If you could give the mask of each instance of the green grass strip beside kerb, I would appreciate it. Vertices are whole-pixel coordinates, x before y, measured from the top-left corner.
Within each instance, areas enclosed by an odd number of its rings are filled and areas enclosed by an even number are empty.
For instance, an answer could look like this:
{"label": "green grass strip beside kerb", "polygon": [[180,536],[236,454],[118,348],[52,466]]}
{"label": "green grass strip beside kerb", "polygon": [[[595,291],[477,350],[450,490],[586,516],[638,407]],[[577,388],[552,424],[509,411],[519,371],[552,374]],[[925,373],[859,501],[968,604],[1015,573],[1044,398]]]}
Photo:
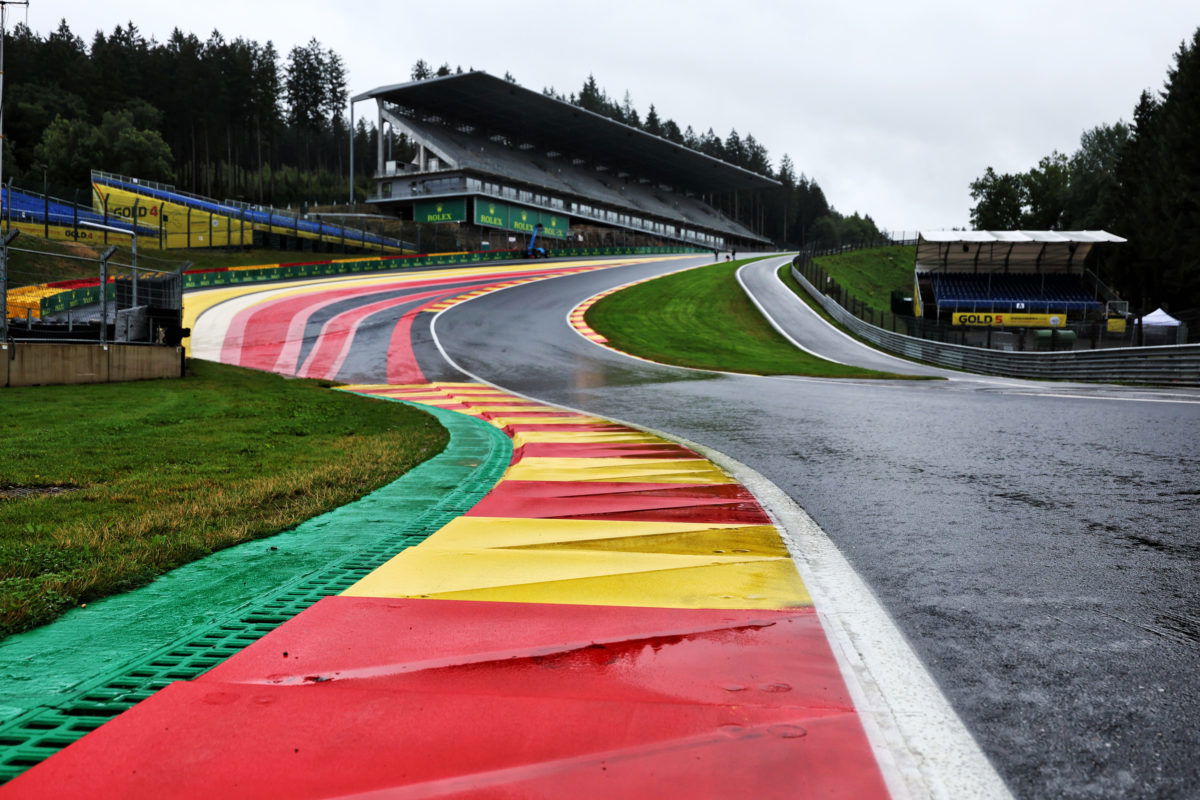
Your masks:
{"label": "green grass strip beside kerb", "polygon": [[193,679],[324,597],[339,593],[400,551],[419,542],[475,505],[501,477],[512,456],[511,440],[492,425],[469,416],[428,406],[417,406],[435,416],[451,433],[445,450],[379,490],[282,533],[223,550],[175,570],[147,586],[76,609],[48,626],[7,638],[0,646],[0,782],[10,780],[171,682]]}
{"label": "green grass strip beside kerb", "polygon": [[764,375],[795,375],[838,378],[892,378],[907,377],[827,361],[796,347],[771,326],[747,296],[737,281],[736,270],[754,258],[701,266],[633,285],[601,299],[588,309],[585,316],[588,325],[606,338],[615,349],[662,363],[701,369]]}

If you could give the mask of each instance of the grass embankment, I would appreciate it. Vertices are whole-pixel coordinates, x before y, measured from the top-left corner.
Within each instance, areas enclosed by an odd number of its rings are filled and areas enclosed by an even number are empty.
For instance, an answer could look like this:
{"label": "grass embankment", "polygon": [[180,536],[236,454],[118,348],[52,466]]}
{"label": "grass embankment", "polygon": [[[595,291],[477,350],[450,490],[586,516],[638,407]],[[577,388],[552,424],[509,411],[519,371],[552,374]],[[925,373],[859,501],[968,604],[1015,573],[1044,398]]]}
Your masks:
{"label": "grass embankment", "polygon": [[[230,545],[276,533],[353,500],[389,482],[445,447],[449,435],[433,418],[406,406],[330,391],[324,384],[193,360],[188,378],[134,383],[1,389],[0,427],[0,636],[43,624],[74,605],[138,586],[173,568]],[[69,485],[81,488],[51,496],[14,497],[13,487],[37,487]]]}
{"label": "grass embankment", "polygon": [[892,378],[901,376],[829,362],[798,349],[773,329],[743,292],[734,274],[746,260],[704,266],[632,286],[598,301],[586,312],[587,323],[617,349],[656,361],[695,368],[768,375],[793,375],[859,378]]}
{"label": "grass embankment", "polygon": [[[10,285],[14,287],[81,278],[98,278],[98,259],[105,246],[59,241],[23,234],[14,241],[9,263]],[[230,250],[218,248],[160,250],[140,247],[138,265],[149,269],[176,270],[186,262],[192,262],[191,269],[316,261],[348,257],[341,254],[266,249]],[[112,259],[113,264],[130,264],[131,252],[130,247],[119,247]],[[41,251],[33,254],[22,250]]]}
{"label": "grass embankment", "polygon": [[896,290],[912,291],[916,250],[915,246],[890,246],[849,252],[815,258],[815,263],[856,298],[878,311],[891,311],[891,293]]}

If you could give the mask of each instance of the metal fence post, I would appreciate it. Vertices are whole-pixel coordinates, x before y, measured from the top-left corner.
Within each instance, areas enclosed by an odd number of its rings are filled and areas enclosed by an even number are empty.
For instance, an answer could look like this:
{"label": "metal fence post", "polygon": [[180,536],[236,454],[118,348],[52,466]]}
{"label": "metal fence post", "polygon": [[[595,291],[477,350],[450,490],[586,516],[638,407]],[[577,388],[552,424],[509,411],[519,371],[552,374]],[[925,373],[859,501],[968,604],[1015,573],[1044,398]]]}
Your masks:
{"label": "metal fence post", "polygon": [[100,284],[99,289],[100,323],[99,341],[102,345],[107,343],[107,318],[108,314],[107,299],[108,267],[108,261],[117,250],[116,246],[111,246],[100,256]]}
{"label": "metal fence post", "polygon": [[7,286],[8,280],[8,272],[7,268],[9,247],[11,243],[20,233],[16,230],[8,230],[0,241],[0,340],[6,340],[8,335]]}
{"label": "metal fence post", "polygon": [[131,212],[131,218],[133,221],[131,229],[131,289],[132,293],[131,300],[131,307],[136,307],[138,304],[138,255],[137,251],[138,237],[137,225],[139,202],[140,198],[135,197]]}

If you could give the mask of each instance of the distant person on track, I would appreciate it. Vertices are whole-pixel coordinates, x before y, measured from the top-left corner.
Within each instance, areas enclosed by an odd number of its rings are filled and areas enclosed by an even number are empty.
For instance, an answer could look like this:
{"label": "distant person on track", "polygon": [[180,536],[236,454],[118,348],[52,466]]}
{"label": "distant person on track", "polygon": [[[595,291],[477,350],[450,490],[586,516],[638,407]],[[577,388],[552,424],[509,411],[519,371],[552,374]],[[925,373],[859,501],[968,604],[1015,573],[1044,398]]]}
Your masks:
{"label": "distant person on track", "polygon": [[736,250],[732,250],[731,253],[731,260],[736,260],[737,258]]}

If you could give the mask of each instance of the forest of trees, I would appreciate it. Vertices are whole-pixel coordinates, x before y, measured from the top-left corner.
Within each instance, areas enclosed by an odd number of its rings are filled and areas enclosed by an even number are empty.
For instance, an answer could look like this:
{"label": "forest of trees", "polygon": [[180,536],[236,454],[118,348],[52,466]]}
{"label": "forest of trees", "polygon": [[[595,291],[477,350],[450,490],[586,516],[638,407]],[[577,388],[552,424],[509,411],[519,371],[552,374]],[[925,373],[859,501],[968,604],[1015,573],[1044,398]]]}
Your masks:
{"label": "forest of trees", "polygon": [[1131,125],[1121,121],[1086,130],[1074,154],[1051,153],[1025,173],[998,173],[990,167],[969,186],[975,204],[971,212],[971,224],[978,229],[1085,230],[1104,229],[1130,240],[1117,248],[1102,278],[1132,303],[1135,309],[1149,311],[1160,305],[1181,312],[1200,307],[1200,32],[1198,28],[1189,42],[1182,43],[1161,93],[1143,92],[1135,108]]}
{"label": "forest of trees", "polygon": [[[96,33],[88,44],[63,21],[45,38],[21,23],[6,37],[4,179],[26,189],[48,188],[53,195],[87,197],[88,171],[95,169],[175,184],[178,188],[208,196],[281,206],[344,199],[348,165],[347,71],[343,58],[314,39],[281,55],[273,43],[225,37],[216,29],[204,40],[176,28],[164,43],[144,36],[133,23]],[[754,135],[733,130],[723,139],[710,128],[701,134],[660,116],[653,103],[642,117],[627,93],[617,103],[589,75],[579,92],[565,96],[547,88],[544,93],[780,181],[781,188],[709,197],[722,211],[781,244],[837,243],[876,238],[879,234],[870,216],[842,215],[832,207],[817,182],[798,172],[787,154],[773,167],[766,149]],[[377,142],[375,126],[360,118],[355,129],[356,166],[356,191],[365,197]],[[420,59],[411,70],[414,80],[461,73],[463,67],[433,66]],[[386,142],[393,159],[410,158],[411,146],[401,135]]]}
{"label": "forest of trees", "polygon": [[[264,44],[241,38],[228,40],[215,30],[205,41],[176,29],[164,44],[144,37],[135,25],[118,26],[108,35],[98,31],[87,45],[64,21],[45,38],[21,24],[12,29],[5,41],[5,179],[39,191],[44,181],[54,193],[67,197],[88,186],[88,171],[92,168],[176,184],[181,189],[216,197],[281,205],[345,197],[348,144],[346,115],[348,75],[342,57],[314,39],[282,56],[269,41]],[[355,145],[370,153],[375,141],[373,127],[359,125]]]}

